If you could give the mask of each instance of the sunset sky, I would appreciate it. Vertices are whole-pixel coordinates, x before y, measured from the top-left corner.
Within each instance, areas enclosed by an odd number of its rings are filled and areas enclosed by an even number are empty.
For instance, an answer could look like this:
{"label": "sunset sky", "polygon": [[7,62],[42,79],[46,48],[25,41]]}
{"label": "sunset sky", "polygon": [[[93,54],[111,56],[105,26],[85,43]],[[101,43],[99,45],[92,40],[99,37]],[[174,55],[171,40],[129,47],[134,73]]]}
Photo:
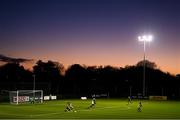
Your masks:
{"label": "sunset sky", "polygon": [[[151,34],[155,37],[152,42],[146,44],[146,56],[148,60],[156,63],[161,70],[175,74],[180,73],[180,0],[0,0],[0,54],[16,58],[24,58],[38,60],[40,59],[45,61],[48,60],[58,61],[67,67],[67,66],[75,63],[89,65],[110,65],[118,67],[123,67],[127,65],[134,65],[139,61],[143,59],[143,43],[138,42],[138,36],[144,34]],[[27,63],[28,65],[33,63]]]}

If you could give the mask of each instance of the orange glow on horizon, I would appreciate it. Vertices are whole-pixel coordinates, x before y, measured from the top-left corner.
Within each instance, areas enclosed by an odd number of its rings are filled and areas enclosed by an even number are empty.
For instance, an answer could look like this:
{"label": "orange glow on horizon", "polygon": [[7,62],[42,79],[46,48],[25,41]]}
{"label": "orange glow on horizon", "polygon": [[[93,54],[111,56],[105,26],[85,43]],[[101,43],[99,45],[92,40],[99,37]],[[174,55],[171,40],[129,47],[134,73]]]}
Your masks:
{"label": "orange glow on horizon", "polygon": [[[66,70],[70,65],[77,64],[89,66],[105,66],[109,65],[115,67],[125,67],[127,65],[136,65],[138,61],[130,64],[124,64],[129,61],[124,61],[124,63],[122,62],[118,64],[114,63],[114,64],[108,64],[105,62],[101,62],[101,65],[100,63],[99,65],[97,60],[93,62],[90,60],[85,63],[81,63],[81,61],[78,62],[78,59],[77,62],[73,62],[72,64],[70,63],[65,63],[67,62],[62,63],[61,60],[59,63],[63,64]],[[175,75],[180,73],[180,69],[177,67],[171,66],[159,65],[159,64],[155,62],[157,64],[157,68],[163,71],[164,72],[168,72],[173,75]],[[37,63],[36,62],[33,62],[29,63],[24,63],[20,65],[23,65],[25,69],[27,69],[31,71],[33,70],[33,66]],[[113,61],[111,61],[111,62],[115,62]],[[44,61],[46,61],[45,59]],[[110,60],[109,62],[110,63]]]}
{"label": "orange glow on horizon", "polygon": [[[127,59],[121,60],[121,62],[118,62],[118,60],[110,60],[106,61],[102,59],[87,59],[89,60],[85,62],[85,60],[79,61],[81,60],[76,60],[72,61],[68,60],[64,61],[64,59],[62,63],[62,61],[53,60],[56,61],[64,65],[65,69],[67,69],[70,65],[75,64],[85,65],[88,66],[105,66],[109,65],[115,67],[125,67],[127,65],[136,65],[138,61],[138,60],[135,62],[131,61],[133,60]],[[175,75],[180,73],[180,71],[179,64],[174,66],[173,63],[171,65],[167,66],[166,64],[159,61],[155,62],[156,61],[151,61],[154,62],[157,64],[158,69],[162,70],[164,72],[169,72],[171,74]],[[20,64],[23,66],[24,66],[24,68],[31,71],[33,70],[33,66],[35,65],[37,61],[32,61],[34,62],[25,62]],[[4,62],[0,62],[0,66],[1,65],[7,64]],[[44,60],[42,61],[46,61],[48,60]],[[99,64],[100,63],[102,64]],[[128,64],[129,63],[131,64]]]}

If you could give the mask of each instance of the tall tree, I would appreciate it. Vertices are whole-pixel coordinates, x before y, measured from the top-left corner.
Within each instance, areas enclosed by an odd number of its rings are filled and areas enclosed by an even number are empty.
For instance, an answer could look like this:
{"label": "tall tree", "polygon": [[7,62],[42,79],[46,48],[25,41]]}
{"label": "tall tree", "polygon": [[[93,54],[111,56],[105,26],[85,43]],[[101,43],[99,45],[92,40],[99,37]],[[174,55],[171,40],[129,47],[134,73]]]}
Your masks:
{"label": "tall tree", "polygon": [[140,60],[137,64],[137,66],[144,66],[144,62],[145,62],[145,66],[149,68],[156,69],[157,67],[157,65],[155,63],[148,60],[144,60],[146,61],[143,60],[141,62]]}
{"label": "tall tree", "polygon": [[66,84],[68,87],[69,90],[71,86],[72,89],[68,92],[71,94],[76,94],[80,95],[86,92],[87,92],[88,86],[87,76],[87,72],[85,66],[82,66],[78,64],[73,64],[75,65],[72,65],[67,69],[66,74],[66,78],[67,82],[66,83],[68,84]]}
{"label": "tall tree", "polygon": [[[22,66],[18,63],[8,63],[0,67],[0,81],[3,88],[6,86],[5,90],[6,89],[13,90],[22,89],[26,89],[26,85],[25,87],[23,83],[25,83],[29,82],[29,81],[31,78],[31,72],[27,70],[25,70],[23,66]],[[8,86],[4,85],[2,85],[6,83],[8,83]]]}
{"label": "tall tree", "polygon": [[[61,64],[57,62],[50,61],[46,62],[44,62],[40,60],[39,60],[33,68],[33,72],[35,76],[36,82],[40,84],[44,84],[48,85],[43,89],[46,89],[46,93],[47,92],[50,94],[56,94],[54,93],[58,94],[59,92],[60,80],[62,80],[63,76],[64,66]],[[48,91],[47,89],[48,87]]]}

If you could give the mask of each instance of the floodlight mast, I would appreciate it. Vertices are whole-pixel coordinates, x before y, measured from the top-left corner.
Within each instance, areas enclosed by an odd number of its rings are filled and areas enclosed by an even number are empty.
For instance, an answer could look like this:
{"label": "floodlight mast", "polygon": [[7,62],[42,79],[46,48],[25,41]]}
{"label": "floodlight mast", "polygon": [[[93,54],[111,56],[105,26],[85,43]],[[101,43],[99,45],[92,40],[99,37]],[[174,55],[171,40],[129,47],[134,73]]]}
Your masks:
{"label": "floodlight mast", "polygon": [[153,36],[151,35],[143,35],[138,37],[139,42],[143,42],[144,53],[143,56],[143,97],[147,96],[146,95],[146,91],[145,93],[146,89],[146,88],[145,81],[146,83],[145,78],[145,67],[146,53],[145,55],[146,45],[145,46],[146,42],[151,42],[153,38]]}
{"label": "floodlight mast", "polygon": [[33,74],[33,102],[35,99],[35,74]]}

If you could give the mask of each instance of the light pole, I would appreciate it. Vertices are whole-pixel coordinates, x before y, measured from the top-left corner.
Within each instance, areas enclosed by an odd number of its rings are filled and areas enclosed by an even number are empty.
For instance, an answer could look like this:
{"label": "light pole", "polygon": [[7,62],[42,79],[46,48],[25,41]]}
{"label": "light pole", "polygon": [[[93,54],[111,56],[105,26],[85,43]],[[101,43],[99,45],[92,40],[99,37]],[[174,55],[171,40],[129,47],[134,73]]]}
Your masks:
{"label": "light pole", "polygon": [[35,74],[33,74],[33,102],[35,99]]}
{"label": "light pole", "polygon": [[153,36],[151,35],[141,35],[143,36],[138,36],[138,40],[141,42],[143,42],[144,53],[143,58],[143,96],[145,97],[146,94],[145,93],[146,88],[145,83],[145,61],[146,57],[145,53],[146,45],[145,46],[146,42],[151,42],[153,38]]}

